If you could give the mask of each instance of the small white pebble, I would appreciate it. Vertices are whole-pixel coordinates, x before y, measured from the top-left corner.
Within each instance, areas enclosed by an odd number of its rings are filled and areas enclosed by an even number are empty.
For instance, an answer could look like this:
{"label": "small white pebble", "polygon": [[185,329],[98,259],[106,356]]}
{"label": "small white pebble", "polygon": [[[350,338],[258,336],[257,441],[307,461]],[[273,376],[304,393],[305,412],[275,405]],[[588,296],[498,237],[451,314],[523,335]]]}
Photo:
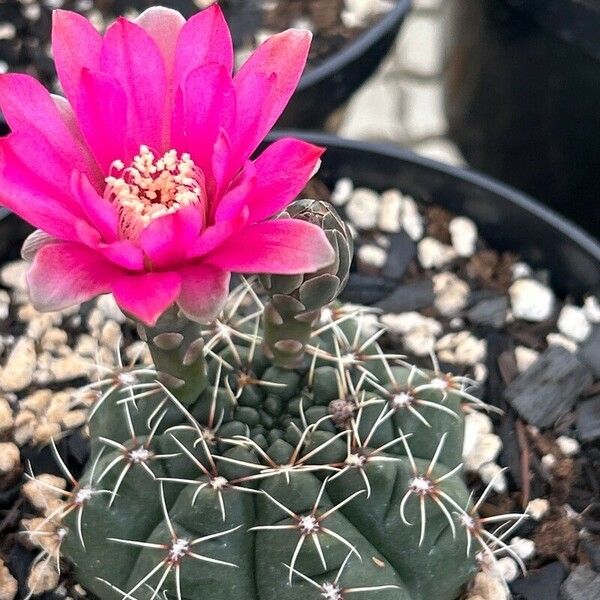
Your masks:
{"label": "small white pebble", "polygon": [[34,341],[27,337],[21,337],[11,351],[5,364],[4,369],[0,369],[0,389],[5,392],[17,392],[25,389],[32,383],[36,365],[37,359]]}
{"label": "small white pebble", "polygon": [[434,319],[425,317],[417,312],[408,312],[399,314],[389,313],[381,316],[381,321],[392,333],[396,333],[403,336],[403,344],[408,351],[418,356],[427,356],[433,349],[437,336],[441,334],[443,330],[442,325]]}
{"label": "small white pebble", "polygon": [[391,189],[384,192],[381,196],[380,208],[378,218],[378,226],[380,230],[389,233],[399,232],[402,227],[402,214],[404,201],[402,195],[398,190]]}
{"label": "small white pebble", "polygon": [[496,564],[496,568],[499,574],[503,580],[509,583],[515,580],[520,574],[520,570],[515,560],[510,557],[506,556],[499,559]]}
{"label": "small white pebble", "polygon": [[18,447],[12,442],[0,443],[0,474],[9,474],[16,470],[20,464],[20,452]]}
{"label": "small white pebble", "polygon": [[539,521],[547,514],[550,509],[550,503],[547,499],[543,498],[538,498],[530,501],[526,508],[526,513],[532,517],[535,521]]}
{"label": "small white pebble", "polygon": [[21,491],[24,497],[38,510],[43,512],[55,500],[61,497],[60,490],[66,489],[67,482],[63,478],[49,474],[43,473],[32,479],[27,480],[22,486]]}
{"label": "small white pebble", "polygon": [[480,384],[485,383],[488,377],[489,373],[487,366],[483,363],[478,363],[474,365],[473,372],[475,380]]}
{"label": "small white pebble", "polygon": [[456,252],[451,246],[444,245],[438,240],[432,237],[424,237],[418,244],[418,257],[421,265],[424,269],[441,268],[457,257]]}
{"label": "small white pebble", "polygon": [[18,582],[12,575],[1,559],[0,560],[0,600],[12,600],[16,597],[18,589]]}
{"label": "small white pebble", "polygon": [[14,39],[16,35],[16,28],[13,23],[7,22],[2,22],[0,25],[0,40],[7,40]]}
{"label": "small white pebble", "polygon": [[118,351],[122,338],[122,332],[118,323],[111,319],[103,325],[100,336],[100,343],[104,345],[114,352]]}
{"label": "small white pebble", "polygon": [[402,228],[413,241],[417,242],[423,237],[424,229],[423,219],[419,212],[417,204],[413,198],[409,196],[403,196],[402,224]]}
{"label": "small white pebble", "polygon": [[346,206],[346,213],[351,222],[359,229],[366,230],[375,229],[377,225],[379,202],[379,195],[372,190],[365,188],[356,188]]}
{"label": "small white pebble", "polygon": [[557,325],[560,332],[566,336],[577,342],[583,342],[590,334],[592,330],[592,325],[588,320],[584,309],[576,306],[566,305],[562,309],[558,318]]}
{"label": "small white pebble", "polygon": [[546,337],[547,345],[554,346],[560,346],[566,349],[572,353],[576,353],[578,349],[578,346],[576,342],[559,333],[549,333]]}
{"label": "small white pebble", "polygon": [[[485,433],[478,436],[473,445],[473,440],[468,441],[471,447],[471,451],[465,455],[463,447],[463,454],[465,469],[470,472],[478,472],[482,465],[494,462],[502,449],[502,441],[500,437],[492,433]],[[465,446],[467,443],[466,434],[465,436]]]}
{"label": "small white pebble", "polygon": [[344,8],[340,16],[344,25],[349,28],[361,28],[367,26],[371,20],[381,14],[384,14],[393,8],[394,4],[391,0],[370,0],[366,3],[365,0],[344,0]]}
{"label": "small white pebble", "polygon": [[37,4],[32,4],[25,7],[22,11],[23,15],[28,19],[32,21],[36,21],[40,18],[41,12],[41,7]]}
{"label": "small white pebble", "polygon": [[508,487],[507,481],[502,469],[497,463],[489,462],[479,466],[478,473],[483,483],[487,485],[493,482],[492,489],[499,494],[507,492]]}
{"label": "small white pebble", "polygon": [[450,328],[455,329],[460,329],[464,328],[465,324],[465,320],[460,317],[454,317],[450,320],[449,324]]}
{"label": "small white pebble", "polygon": [[589,296],[585,298],[583,308],[586,316],[589,321],[594,324],[600,324],[600,302],[596,296]]}
{"label": "small white pebble", "polygon": [[357,258],[359,262],[368,267],[372,267],[376,269],[380,269],[385,265],[387,258],[387,254],[386,250],[373,244],[365,244],[358,249]]}
{"label": "small white pebble", "polygon": [[504,581],[499,577],[494,575],[486,570],[482,570],[476,574],[471,584],[470,593],[466,600],[508,600],[510,596],[508,589]]}
{"label": "small white pebble", "polygon": [[12,408],[7,398],[0,396],[0,433],[8,430],[12,428],[14,423],[14,420]]}
{"label": "small white pebble", "polygon": [[26,274],[30,265],[22,260],[17,260],[5,264],[0,270],[0,282],[6,286],[17,291],[27,292]]}
{"label": "small white pebble", "polygon": [[539,356],[539,352],[535,350],[528,348],[524,346],[517,346],[515,349],[515,358],[517,366],[518,371],[521,373],[525,371],[534,363],[535,363]]}
{"label": "small white pebble", "polygon": [[487,353],[487,345],[485,340],[480,340],[473,336],[467,331],[462,331],[457,333],[450,333],[444,336],[435,344],[435,348],[438,352],[441,359],[446,362],[468,365],[473,365],[484,360]]}
{"label": "small white pebble", "polygon": [[534,322],[540,322],[549,318],[552,314],[555,300],[553,291],[548,287],[533,279],[518,279],[509,287],[509,292],[513,316],[517,319],[522,319]]}
{"label": "small white pebble", "polygon": [[579,453],[580,449],[580,445],[577,440],[567,436],[560,436],[555,440],[558,446],[563,455],[567,457],[571,457]]}
{"label": "small white pebble", "polygon": [[4,320],[8,317],[10,308],[10,297],[7,291],[0,289],[0,321]]}
{"label": "small white pebble", "polygon": [[547,454],[541,457],[541,462],[542,466],[547,474],[551,474],[551,471],[557,461],[556,457],[552,454]]}
{"label": "small white pebble", "polygon": [[290,25],[290,27],[296,29],[307,30],[314,33],[315,28],[315,24],[310,18],[304,17],[297,17]]}
{"label": "small white pebble", "polygon": [[531,267],[527,263],[521,262],[517,262],[512,265],[512,275],[514,280],[531,277],[532,271]]}
{"label": "small white pebble", "polygon": [[350,178],[343,178],[338,180],[331,195],[331,200],[334,205],[338,206],[342,206],[347,203],[350,199],[354,190],[354,184]]}
{"label": "small white pebble", "polygon": [[260,29],[255,32],[254,36],[257,47],[262,44],[271,38],[275,33],[274,31],[266,29]]}
{"label": "small white pebble", "polygon": [[127,319],[116,302],[112,294],[106,294],[99,297],[96,304],[98,309],[102,312],[106,319],[110,319],[120,324],[125,323]]}
{"label": "small white pebble", "polygon": [[103,312],[97,308],[91,310],[87,318],[87,327],[91,333],[99,333],[102,326],[106,320],[106,318]]}
{"label": "small white pebble", "polygon": [[523,560],[527,560],[531,558],[535,555],[535,543],[531,540],[527,538],[515,537],[510,540],[510,546],[517,556]]}
{"label": "small white pebble", "polygon": [[434,275],[432,279],[435,297],[434,304],[438,311],[444,316],[452,316],[462,310],[467,305],[470,292],[470,288],[468,284],[453,273],[449,272],[445,272]]}
{"label": "small white pebble", "polygon": [[38,595],[55,589],[59,581],[59,576],[52,562],[43,561],[33,564],[27,580],[27,587],[33,596]]}
{"label": "small white pebble", "polygon": [[449,229],[453,246],[459,256],[468,257],[474,255],[478,234],[477,227],[473,221],[466,217],[459,216],[452,219],[449,225]]}

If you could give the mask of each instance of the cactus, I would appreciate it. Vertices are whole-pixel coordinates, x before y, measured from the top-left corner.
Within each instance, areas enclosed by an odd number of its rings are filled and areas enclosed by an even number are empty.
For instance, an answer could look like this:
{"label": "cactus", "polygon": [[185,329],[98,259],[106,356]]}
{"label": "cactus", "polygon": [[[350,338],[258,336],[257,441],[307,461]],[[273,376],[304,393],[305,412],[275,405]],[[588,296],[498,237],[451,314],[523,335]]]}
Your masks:
{"label": "cactus", "polygon": [[448,600],[454,598],[476,569],[474,539],[491,555],[503,546],[502,537],[486,532],[460,474],[464,411],[479,401],[468,392],[469,379],[411,367],[399,356],[385,352],[377,342],[383,331],[368,331],[361,311],[334,301],[347,277],[351,256],[351,237],[330,207],[309,201],[294,204],[285,216],[309,219],[324,226],[339,258],[326,272],[302,276],[261,276],[268,298],[266,307],[254,281],[244,281],[232,293],[225,309],[213,323],[201,326],[169,313],[155,327],[143,329],[157,368],[121,367],[94,385],[101,396],[90,417],[91,455],[84,475],[67,494],[65,507],[57,517],[63,530],[60,552],[75,565],[78,581],[99,598],[238,600],[342,599],[352,594],[395,600]]}

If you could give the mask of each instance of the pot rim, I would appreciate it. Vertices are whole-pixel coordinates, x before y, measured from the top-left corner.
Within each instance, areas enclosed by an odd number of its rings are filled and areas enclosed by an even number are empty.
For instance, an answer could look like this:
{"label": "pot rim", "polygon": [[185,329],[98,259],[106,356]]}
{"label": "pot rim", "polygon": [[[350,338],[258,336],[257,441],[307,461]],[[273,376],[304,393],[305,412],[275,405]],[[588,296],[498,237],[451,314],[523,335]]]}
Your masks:
{"label": "pot rim", "polygon": [[382,38],[391,31],[399,27],[412,5],[412,0],[397,0],[397,5],[393,8],[373,26],[369,27],[344,48],[330,56],[317,66],[305,73],[301,79],[297,91],[302,91],[320,82],[329,78],[335,73],[344,69],[364,54]]}
{"label": "pot rim", "polygon": [[600,263],[600,242],[566,217],[547,207],[537,200],[513,187],[489,176],[469,168],[458,167],[421,156],[406,148],[389,143],[352,140],[325,133],[289,129],[273,131],[266,140],[271,141],[284,137],[294,137],[326,148],[335,147],[343,150],[364,151],[414,163],[427,169],[431,169],[480,187],[490,192],[503,197],[513,204],[525,210],[551,227],[559,231],[579,245]]}

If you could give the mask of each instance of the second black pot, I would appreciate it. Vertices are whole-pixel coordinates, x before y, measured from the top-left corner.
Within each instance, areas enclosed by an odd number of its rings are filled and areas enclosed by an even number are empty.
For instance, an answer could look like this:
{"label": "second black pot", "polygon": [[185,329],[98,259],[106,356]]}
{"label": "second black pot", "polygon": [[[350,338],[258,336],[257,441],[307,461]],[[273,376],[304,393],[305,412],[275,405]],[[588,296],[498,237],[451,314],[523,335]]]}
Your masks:
{"label": "second black pot", "polygon": [[600,4],[595,0],[452,0],[447,38],[448,56],[445,74],[446,102],[451,137],[457,142],[471,165],[522,189],[569,217],[597,236],[600,232],[600,212],[596,206],[600,193],[600,110]]}

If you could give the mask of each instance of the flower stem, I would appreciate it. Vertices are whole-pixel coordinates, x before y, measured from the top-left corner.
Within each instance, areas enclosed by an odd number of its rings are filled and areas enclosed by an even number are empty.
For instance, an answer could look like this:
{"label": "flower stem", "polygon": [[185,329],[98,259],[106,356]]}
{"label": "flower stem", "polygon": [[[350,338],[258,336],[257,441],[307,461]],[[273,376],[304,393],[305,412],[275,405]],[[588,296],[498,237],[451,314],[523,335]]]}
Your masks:
{"label": "flower stem", "polygon": [[177,309],[171,309],[163,314],[154,328],[139,324],[140,335],[148,344],[156,369],[159,374],[159,379],[184,406],[188,406],[195,402],[208,384],[206,362],[203,351],[204,343],[201,333],[201,325],[178,314]]}

